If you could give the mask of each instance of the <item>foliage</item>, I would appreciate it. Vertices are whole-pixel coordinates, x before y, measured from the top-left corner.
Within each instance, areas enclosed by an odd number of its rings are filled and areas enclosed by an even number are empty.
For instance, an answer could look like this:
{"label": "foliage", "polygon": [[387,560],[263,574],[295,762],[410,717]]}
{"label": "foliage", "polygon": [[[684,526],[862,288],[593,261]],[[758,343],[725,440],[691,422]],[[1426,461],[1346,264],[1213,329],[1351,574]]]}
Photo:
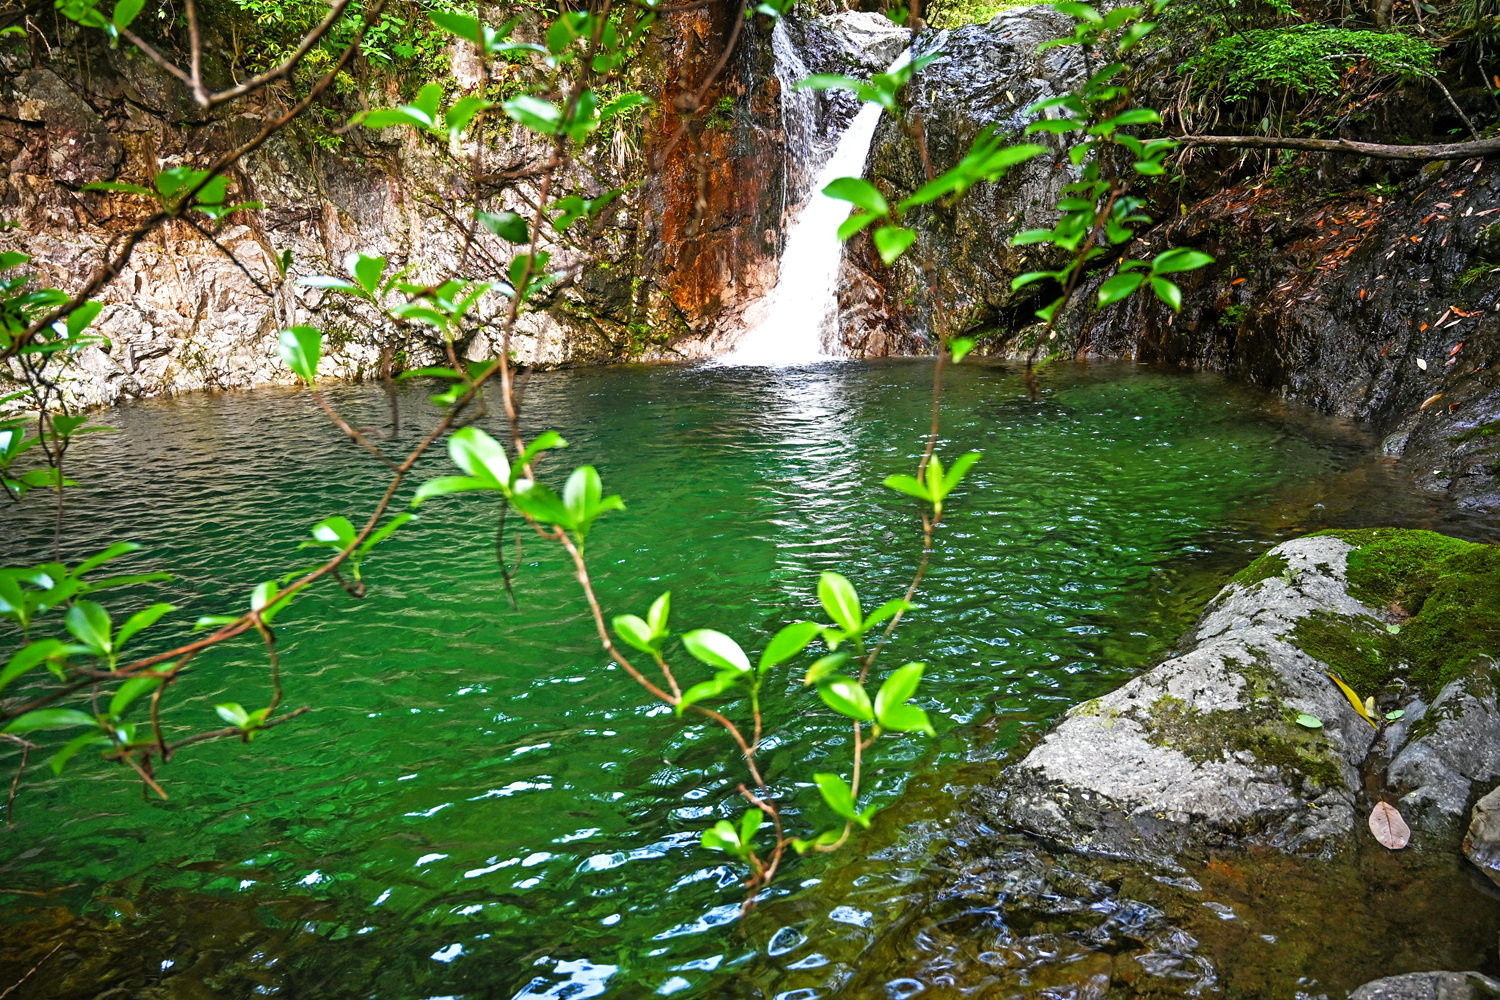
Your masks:
{"label": "foliage", "polygon": [[1283,27],[1253,29],[1226,35],[1210,43],[1190,64],[1191,70],[1223,80],[1227,99],[1240,100],[1261,89],[1288,90],[1302,98],[1339,93],[1342,74],[1363,59],[1381,73],[1402,73],[1433,69],[1439,48],[1424,39],[1395,32],[1379,32],[1309,24],[1295,24]]}
{"label": "foliage", "polygon": [[[509,341],[517,320],[570,278],[541,245],[560,241],[578,220],[595,221],[623,191],[558,193],[559,168],[615,119],[647,107],[649,98],[624,84],[654,13],[624,18],[602,6],[552,14],[538,41],[515,40],[519,18],[497,24],[444,7],[426,10],[431,29],[470,45],[483,66],[523,67],[513,91],[452,95],[443,81],[427,81],[408,102],[361,112],[346,127],[402,128],[448,158],[472,192],[484,192],[481,136],[487,115],[502,114],[548,152],[523,216],[487,194],[472,195],[466,205],[468,233],[494,235],[500,274],[427,276],[419,260],[393,270],[386,258],[353,252],[339,274],[303,276],[297,283],[399,328],[426,329],[440,344],[450,364],[405,372],[448,382],[429,398],[439,415],[436,427],[404,456],[390,454],[378,433],[352,427],[316,388],[326,335],[315,326],[291,326],[278,336],[277,355],[340,429],[392,474],[385,496],[361,521],[330,512],[297,548],[325,552],[326,561],[258,584],[223,614],[202,616],[192,641],[140,656],[173,609],[163,602],[117,616],[90,595],[162,579],[158,573],[95,578],[96,569],[136,548],[123,542],[73,567],[60,560],[0,571],[0,617],[11,621],[17,642],[0,674],[0,689],[25,676],[25,695],[0,705],[1,735],[19,749],[23,770],[36,733],[58,731],[72,737],[51,758],[54,771],[94,745],[165,798],[153,769],[187,746],[214,739],[254,740],[306,710],[285,712],[274,621],[326,576],[359,600],[377,547],[391,544],[413,513],[391,513],[420,457],[441,442],[457,472],[422,482],[409,496],[410,508],[460,493],[486,498],[499,513],[498,551],[508,517],[570,559],[606,656],[682,724],[722,729],[745,772],[737,805],[701,833],[701,844],[739,859],[751,899],[775,878],[786,852],[835,850],[876,818],[860,787],[868,756],[894,740],[936,734],[919,694],[928,663],[914,660],[885,673],[878,658],[914,600],[957,490],[980,453],[965,452],[946,467],[937,452],[943,365],[962,361],[974,342],[961,338],[944,343],[935,372],[932,431],[914,471],[887,476],[884,486],[915,500],[924,546],[910,584],[869,611],[852,582],[838,572],[822,572],[815,591],[827,621],[789,620],[754,658],[730,635],[704,627],[673,631],[671,594],[662,594],[643,614],[606,615],[590,582],[587,543],[598,530],[622,530],[623,498],[606,492],[597,468],[580,464],[555,486],[538,475],[538,462],[568,446],[555,430],[524,439]],[[1063,296],[1040,313],[1050,324],[1089,264],[1146,222],[1126,180],[1102,172],[1105,151],[1128,150],[1137,176],[1160,176],[1171,142],[1139,139],[1125,130],[1159,121],[1154,111],[1127,108],[1129,90],[1111,82],[1124,68],[1115,60],[1096,72],[1079,91],[1032,107],[1044,115],[1028,131],[1083,132],[1070,154],[1082,180],[1068,187],[1056,228],[1021,235],[1072,255],[1072,263],[1047,275],[1063,285]],[[15,278],[0,282],[0,356],[23,387],[5,401],[29,407],[28,415],[0,423],[0,472],[13,502],[37,488],[52,491],[61,536],[65,534],[63,453],[86,419],[69,411],[43,369],[62,355],[102,341],[86,332],[101,307]],[[907,214],[954,200],[1048,150],[1035,143],[1008,144],[990,128],[957,164],[894,205],[863,178],[841,178],[824,189],[857,209],[839,230],[844,240],[867,228],[887,265],[899,260],[917,239]],[[802,686],[851,727],[849,766],[773,788],[762,777],[757,755],[768,742],[761,700],[789,690],[777,674],[803,657]],[[199,651],[253,633],[265,647],[270,692],[263,698],[214,705],[217,727],[169,741],[161,713]],[[231,201],[225,172],[233,158],[202,168],[183,166],[157,174],[152,187],[112,182],[99,188],[148,200],[154,211],[101,273],[117,275],[133,244],[166,219],[213,225],[261,206]],[[307,112],[366,38],[379,51],[384,21],[347,18],[324,38],[328,60],[282,60],[278,72],[323,72],[285,123]],[[1101,13],[1079,2],[1056,5],[1078,21],[1074,35],[1057,43],[1118,55],[1151,31],[1137,7]],[[1197,251],[1173,248],[1150,261],[1126,261],[1098,294],[1102,305],[1147,287],[1177,309],[1181,296],[1167,276],[1208,263]],[[801,86],[845,88],[891,112],[928,56],[868,81],[816,76]],[[244,0],[245,8],[268,26],[279,19],[301,32],[319,8],[274,0]],[[85,0],[67,0],[66,14],[117,37],[142,9],[137,0],[123,0],[124,15],[107,21]],[[509,432],[503,442],[474,425],[496,384]],[[462,361],[458,347],[483,326],[499,334],[493,358]],[[800,787],[817,790],[824,812],[782,805]],[[0,274],[25,264],[24,255],[0,255]],[[790,4],[764,3],[757,10],[778,17]]]}

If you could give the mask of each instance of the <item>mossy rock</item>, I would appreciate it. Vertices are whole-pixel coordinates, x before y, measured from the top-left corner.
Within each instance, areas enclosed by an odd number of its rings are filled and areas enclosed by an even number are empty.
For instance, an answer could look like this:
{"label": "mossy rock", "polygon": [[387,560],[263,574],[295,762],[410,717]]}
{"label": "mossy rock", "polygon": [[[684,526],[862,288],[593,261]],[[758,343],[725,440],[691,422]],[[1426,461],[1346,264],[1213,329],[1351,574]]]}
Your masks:
{"label": "mossy rock", "polygon": [[1408,665],[1405,676],[1429,698],[1481,656],[1500,656],[1500,547],[1464,541],[1429,531],[1396,528],[1322,531],[1357,547],[1347,555],[1348,593],[1360,601],[1401,621],[1395,634],[1387,630],[1384,623],[1370,619],[1350,621],[1331,615],[1312,616],[1298,625],[1297,638],[1305,650],[1340,671],[1357,692],[1375,691]]}

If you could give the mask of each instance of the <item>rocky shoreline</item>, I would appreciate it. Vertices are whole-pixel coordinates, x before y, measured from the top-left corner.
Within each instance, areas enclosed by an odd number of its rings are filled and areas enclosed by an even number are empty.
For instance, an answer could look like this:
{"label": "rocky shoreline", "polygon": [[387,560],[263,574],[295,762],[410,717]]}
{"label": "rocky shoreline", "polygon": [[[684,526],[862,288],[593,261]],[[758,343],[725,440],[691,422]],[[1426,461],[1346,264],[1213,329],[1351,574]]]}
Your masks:
{"label": "rocky shoreline", "polygon": [[[1052,852],[1179,872],[1234,856],[1293,855],[1316,867],[1380,847],[1367,818],[1379,802],[1395,806],[1411,828],[1407,853],[1436,860],[1463,852],[1493,883],[1500,878],[1500,707],[1497,702],[1500,660],[1500,550],[1423,530],[1365,529],[1323,532],[1281,543],[1244,570],[1211,601],[1174,656],[1110,693],[1077,706],[979,799],[979,821],[984,828],[1020,830]],[[1477,973],[1410,974],[1370,983],[1353,994],[1363,1000],[1430,1000],[1494,996],[1495,983]]]}

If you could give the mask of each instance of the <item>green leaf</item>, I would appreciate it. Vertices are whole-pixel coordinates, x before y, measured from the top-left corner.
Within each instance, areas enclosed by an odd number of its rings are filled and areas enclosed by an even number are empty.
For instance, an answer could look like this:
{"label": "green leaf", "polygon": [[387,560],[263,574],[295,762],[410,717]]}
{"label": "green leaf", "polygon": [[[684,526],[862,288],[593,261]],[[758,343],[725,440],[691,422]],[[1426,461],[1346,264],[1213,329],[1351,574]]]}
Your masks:
{"label": "green leaf", "polygon": [[130,638],[143,629],[155,624],[164,615],[176,609],[173,605],[165,603],[157,603],[133,615],[122,624],[119,629],[114,641],[116,651],[123,649]]}
{"label": "green leaf", "polygon": [[747,673],[751,668],[748,658],[739,645],[727,635],[711,629],[699,629],[683,634],[681,638],[684,646],[691,656],[711,666]]}
{"label": "green leaf", "polygon": [[112,648],[111,642],[112,628],[110,617],[103,607],[92,601],[78,601],[68,611],[65,617],[65,624],[69,632],[98,656],[107,656]]}
{"label": "green leaf", "polygon": [[91,744],[110,742],[108,737],[95,732],[89,732],[76,737],[63,746],[48,762],[48,766],[56,776],[60,776],[67,763],[80,751]]}
{"label": "green leaf", "polygon": [[932,737],[937,736],[926,712],[917,706],[909,705],[898,705],[890,708],[884,715],[878,716],[880,725],[886,729],[895,732],[922,732]]}
{"label": "green leaf", "polygon": [[883,481],[883,485],[894,490],[905,493],[925,502],[931,502],[931,496],[926,486],[919,480],[912,476],[901,474],[886,477]]}
{"label": "green leaf", "polygon": [[1176,248],[1158,255],[1154,260],[1152,266],[1152,274],[1162,274],[1179,272],[1197,269],[1215,262],[1213,257],[1201,252],[1184,248]]}
{"label": "green leaf", "polygon": [[838,226],[837,237],[840,242],[844,242],[874,222],[878,221],[880,217],[863,212],[854,212]]}
{"label": "green leaf", "polygon": [[118,718],[136,700],[143,695],[156,689],[164,679],[157,677],[135,677],[125,682],[119,687],[109,703],[108,713],[111,718]]}
{"label": "green leaf", "polygon": [[439,10],[429,10],[427,15],[438,27],[467,41],[482,44],[479,18],[449,11]]}
{"label": "green leaf", "polygon": [[815,847],[829,847],[839,841],[842,835],[839,830],[830,830],[822,833],[813,838],[806,839],[794,838],[791,842],[794,849],[800,855]]}
{"label": "green leaf", "polygon": [[687,707],[706,698],[716,697],[733,688],[745,675],[737,670],[732,669],[721,671],[711,680],[694,685],[685,690],[675,710],[679,718]]}
{"label": "green leaf", "polygon": [[521,95],[503,102],[502,107],[507,115],[525,127],[544,135],[556,135],[561,125],[561,111],[552,103],[527,95]]}
{"label": "green leaf", "polygon": [[667,625],[670,609],[670,590],[659,596],[653,603],[648,611],[647,622],[653,633],[667,635]]}
{"label": "green leaf", "polygon": [[796,622],[788,625],[779,630],[767,645],[759,660],[758,669],[762,673],[799,655],[818,633],[820,627],[814,622]]}
{"label": "green leaf", "polygon": [[1396,721],[1404,717],[1406,712],[1403,708],[1385,713],[1385,718],[1389,721]]}
{"label": "green leaf", "polygon": [[45,639],[22,647],[13,654],[0,674],[0,690],[18,677],[48,660],[63,659],[67,654],[69,648],[57,639]]}
{"label": "green leaf", "polygon": [[888,202],[874,185],[862,179],[854,177],[842,177],[834,180],[825,186],[821,191],[825,196],[838,200],[849,202],[877,216],[888,215],[889,207]]}
{"label": "green leaf", "polygon": [[231,615],[211,615],[207,616],[200,616],[197,620],[194,626],[194,632],[204,628],[222,626],[232,624],[239,621],[239,617]]}
{"label": "green leaf", "polygon": [[382,256],[378,257],[352,253],[344,258],[344,268],[354,275],[358,284],[372,299],[378,290],[386,265],[386,258]]}
{"label": "green leaf", "polygon": [[471,425],[454,432],[449,438],[447,446],[450,458],[454,464],[469,475],[487,483],[489,488],[505,490],[512,481],[512,471],[504,447],[491,436],[480,428]]}
{"label": "green leaf", "polygon": [[637,649],[649,653],[656,654],[660,652],[660,642],[647,622],[637,616],[628,614],[615,617],[612,622],[615,632],[627,643]]}
{"label": "green leaf", "polygon": [[221,719],[233,727],[244,729],[251,725],[251,719],[249,714],[239,703],[224,703],[215,706],[215,710]]}
{"label": "green leaf", "polygon": [[764,820],[764,816],[760,809],[752,807],[745,814],[741,820],[739,835],[740,842],[747,850],[751,847],[754,837]]}
{"label": "green leaf", "polygon": [[527,244],[530,240],[530,233],[527,221],[517,213],[510,211],[504,211],[497,213],[477,212],[476,217],[482,226],[490,232],[513,244]]}
{"label": "green leaf", "polygon": [[519,459],[512,468],[510,475],[510,481],[513,486],[516,480],[541,452],[556,448],[562,448],[567,446],[567,442],[555,431],[546,431],[534,438],[523,450]]}
{"label": "green leaf", "polygon": [[1182,304],[1182,294],[1180,288],[1174,283],[1162,278],[1152,277],[1150,283],[1155,295],[1175,311],[1180,313]]}
{"label": "green leaf", "polygon": [[794,90],[818,90],[841,89],[858,93],[862,89],[867,89],[868,85],[859,80],[846,76],[834,74],[813,74],[797,82],[794,86]]}
{"label": "green leaf", "polygon": [[854,802],[852,790],[846,781],[836,774],[816,773],[814,779],[825,802],[836,815],[843,819],[859,823],[864,827],[868,827],[868,820],[862,820]]}
{"label": "green leaf", "polygon": [[960,483],[967,472],[982,456],[982,452],[972,451],[960,456],[953,464],[943,477],[941,492],[945,498]]}
{"label": "green leaf", "polygon": [[917,236],[915,230],[898,226],[882,226],[874,231],[873,240],[883,262],[889,266],[911,246]]}
{"label": "green leaf", "polygon": [[906,702],[915,694],[926,666],[924,663],[911,662],[904,665],[892,673],[882,685],[876,697],[874,708],[877,719],[891,708]]}
{"label": "green leaf", "polygon": [[1089,5],[1073,0],[1063,0],[1052,5],[1057,10],[1062,13],[1067,14],[1079,20],[1098,25],[1104,24],[1104,18],[1099,12]]}
{"label": "green leaf", "polygon": [[444,115],[444,124],[447,128],[452,139],[456,141],[460,134],[478,113],[493,106],[494,102],[475,96],[467,96],[456,101]]}
{"label": "green leaf", "polygon": [[374,532],[361,544],[357,553],[360,559],[364,558],[373,547],[383,541],[402,525],[414,519],[414,515],[407,513],[401,513],[394,516],[391,521]]}
{"label": "green leaf", "polygon": [[1102,307],[1125,298],[1134,292],[1142,283],[1146,279],[1144,275],[1133,272],[1115,275],[1103,283],[1098,292],[1098,305]]}
{"label": "green leaf", "polygon": [[1299,713],[1295,721],[1299,725],[1309,729],[1321,729],[1323,725],[1322,721],[1317,717],[1304,713]]}
{"label": "green leaf", "polygon": [[586,536],[596,518],[608,510],[623,509],[624,505],[619,496],[603,497],[600,477],[593,466],[585,465],[574,470],[565,485],[564,502],[572,518],[572,528],[581,538]]}
{"label": "green leaf", "polygon": [[359,292],[359,286],[345,279],[326,275],[318,275],[298,279],[297,284],[303,287],[319,288]]}
{"label": "green leaf", "polygon": [[971,338],[954,338],[947,342],[953,363],[958,364],[973,348],[976,342]]}
{"label": "green leaf", "polygon": [[12,721],[3,731],[7,733],[19,735],[35,731],[80,726],[96,726],[96,720],[91,716],[77,710],[65,709],[42,709],[24,714]]}
{"label": "green leaf", "polygon": [[637,92],[627,92],[607,102],[600,110],[599,117],[602,122],[616,115],[625,113],[637,107],[650,105],[653,100],[644,94]]}
{"label": "green leaf", "polygon": [[903,599],[894,599],[883,604],[866,617],[861,627],[862,631],[868,631],[881,622],[898,614],[910,609],[912,605]]}
{"label": "green leaf", "polygon": [[65,326],[66,333],[69,338],[75,338],[91,325],[103,309],[103,304],[98,302],[87,302],[80,306],[68,315]]}
{"label": "green leaf", "polygon": [[803,683],[806,686],[820,683],[837,672],[840,668],[851,660],[851,655],[845,651],[839,651],[823,656],[812,664],[805,675]]}
{"label": "green leaf", "polygon": [[869,698],[863,687],[854,678],[838,676],[819,684],[818,691],[823,701],[836,712],[854,719],[867,722],[874,721],[873,709]]}
{"label": "green leaf", "polygon": [[313,543],[303,543],[304,546],[317,544],[342,550],[352,544],[356,536],[356,532],[348,519],[338,514],[325,519],[312,528]]}
{"label": "green leaf", "polygon": [[720,820],[714,826],[703,831],[700,840],[702,846],[710,850],[721,851],[742,857],[746,852],[739,830],[727,820]]}
{"label": "green leaf", "polygon": [[1110,126],[1114,127],[1139,124],[1157,124],[1161,123],[1161,117],[1155,110],[1147,108],[1137,108],[1124,111],[1100,123],[1096,128],[1104,126]]}
{"label": "green leaf", "polygon": [[855,634],[860,633],[863,617],[860,602],[853,585],[843,576],[837,573],[824,571],[820,576],[816,591],[820,601],[831,618],[847,632]]}
{"label": "green leaf", "polygon": [[321,352],[321,334],[315,328],[308,326],[295,326],[281,331],[278,340],[277,353],[285,365],[310,386],[314,383]]}
{"label": "green leaf", "polygon": [[512,502],[519,510],[537,520],[556,525],[572,531],[575,527],[572,515],[562,500],[549,488],[543,484],[519,480],[511,496]]}
{"label": "green leaf", "polygon": [[418,487],[411,502],[412,507],[419,506],[422,502],[435,497],[449,495],[453,493],[500,489],[490,481],[467,476],[446,476],[425,482]]}

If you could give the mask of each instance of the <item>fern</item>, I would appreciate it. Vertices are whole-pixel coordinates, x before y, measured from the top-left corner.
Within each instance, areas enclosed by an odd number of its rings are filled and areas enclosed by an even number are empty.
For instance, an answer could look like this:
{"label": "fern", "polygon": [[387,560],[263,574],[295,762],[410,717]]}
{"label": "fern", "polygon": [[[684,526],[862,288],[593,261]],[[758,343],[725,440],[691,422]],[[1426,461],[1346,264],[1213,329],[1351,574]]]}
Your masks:
{"label": "fern", "polygon": [[1326,27],[1314,24],[1298,24],[1283,28],[1255,29],[1218,39],[1192,61],[1193,68],[1202,74],[1222,76],[1227,100],[1241,100],[1262,89],[1289,89],[1301,98],[1339,93],[1342,72],[1360,60],[1368,60],[1375,69],[1384,72],[1404,72],[1406,67],[1431,71],[1438,49],[1427,41],[1399,34]]}

